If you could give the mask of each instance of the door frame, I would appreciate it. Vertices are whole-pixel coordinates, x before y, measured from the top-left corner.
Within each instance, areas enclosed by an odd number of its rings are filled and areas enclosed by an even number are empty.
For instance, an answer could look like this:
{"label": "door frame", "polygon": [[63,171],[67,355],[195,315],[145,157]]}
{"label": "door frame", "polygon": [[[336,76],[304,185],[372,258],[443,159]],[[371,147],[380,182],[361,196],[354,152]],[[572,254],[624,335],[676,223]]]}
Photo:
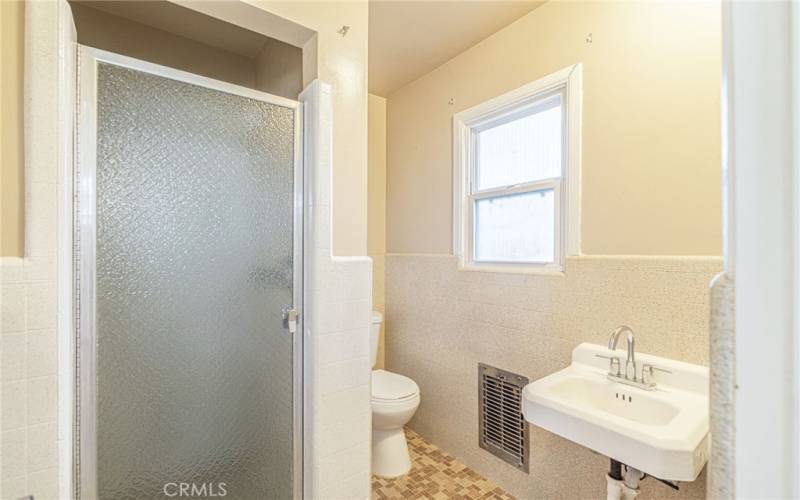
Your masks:
{"label": "door frame", "polygon": [[725,271],[735,279],[733,315],[735,327],[733,360],[734,376],[723,379],[733,390],[733,409],[711,407],[712,421],[716,412],[733,413],[724,421],[729,439],[724,443],[729,460],[708,463],[725,483],[725,491],[742,498],[800,498],[800,366],[800,144],[797,140],[800,121],[800,9],[795,2],[722,2],[723,93],[723,187],[725,195]]}
{"label": "door frame", "polygon": [[[303,351],[303,220],[304,190],[303,145],[303,104],[297,101],[106,51],[77,44],[77,81],[75,97],[76,106],[73,168],[71,188],[66,190],[75,196],[75,202],[72,206],[74,246],[70,250],[74,269],[70,280],[73,296],[75,359],[79,364],[72,382],[75,393],[74,440],[74,493],[77,498],[97,498],[96,385],[95,285],[96,199],[95,176],[96,172],[97,92],[97,66],[99,62],[111,64],[223,92],[253,99],[291,109],[294,115],[293,284],[293,307],[298,313],[298,322],[293,338],[293,491],[295,499],[302,497],[304,476],[303,471],[303,412],[304,402]],[[82,211],[79,207],[91,207]]]}

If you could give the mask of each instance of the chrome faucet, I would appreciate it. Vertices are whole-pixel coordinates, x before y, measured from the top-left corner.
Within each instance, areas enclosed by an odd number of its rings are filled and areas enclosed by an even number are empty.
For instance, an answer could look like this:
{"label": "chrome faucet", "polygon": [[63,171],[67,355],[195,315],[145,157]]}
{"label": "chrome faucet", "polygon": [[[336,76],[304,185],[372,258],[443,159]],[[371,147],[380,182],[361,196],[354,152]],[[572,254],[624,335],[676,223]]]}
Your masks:
{"label": "chrome faucet", "polygon": [[632,381],[637,381],[635,355],[635,342],[633,330],[627,326],[623,325],[616,328],[609,338],[608,345],[609,350],[613,351],[616,350],[617,345],[620,335],[625,332],[627,333],[627,358],[625,370],[625,378]]}
{"label": "chrome faucet", "polygon": [[623,325],[616,328],[609,337],[608,344],[608,349],[613,353],[616,349],[620,335],[627,332],[627,360],[625,368],[625,374],[621,373],[620,366],[621,362],[619,358],[613,355],[606,355],[596,354],[597,357],[604,358],[609,360],[609,370],[606,376],[609,380],[651,391],[656,389],[656,384],[654,378],[654,372],[658,371],[666,373],[672,373],[671,371],[645,363],[642,367],[641,376],[637,376],[637,366],[635,358],[635,342],[633,330],[627,326]]}

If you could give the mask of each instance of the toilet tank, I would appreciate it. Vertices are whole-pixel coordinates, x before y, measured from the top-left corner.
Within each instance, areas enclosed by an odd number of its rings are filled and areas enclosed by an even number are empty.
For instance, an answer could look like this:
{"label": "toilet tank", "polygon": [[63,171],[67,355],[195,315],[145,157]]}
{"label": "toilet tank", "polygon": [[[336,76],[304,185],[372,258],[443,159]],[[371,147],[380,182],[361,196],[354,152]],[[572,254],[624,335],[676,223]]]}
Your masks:
{"label": "toilet tank", "polygon": [[372,314],[371,329],[370,337],[372,366],[374,367],[377,362],[378,347],[382,320],[383,318],[381,313],[373,310]]}

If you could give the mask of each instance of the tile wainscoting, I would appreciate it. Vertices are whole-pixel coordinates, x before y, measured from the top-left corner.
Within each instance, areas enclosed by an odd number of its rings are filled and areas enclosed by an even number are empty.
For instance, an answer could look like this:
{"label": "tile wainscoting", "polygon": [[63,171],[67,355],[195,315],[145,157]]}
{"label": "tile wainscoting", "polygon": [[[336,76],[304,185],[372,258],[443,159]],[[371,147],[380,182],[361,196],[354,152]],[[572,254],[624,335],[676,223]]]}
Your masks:
{"label": "tile wainscoting", "polygon": [[[536,275],[459,271],[456,257],[448,255],[387,254],[386,259],[386,305],[387,309],[386,368],[411,377],[420,385],[422,401],[410,427],[514,495],[523,498],[604,498],[608,460],[582,447],[533,426],[531,435],[529,476],[513,468],[478,447],[477,363],[482,362],[538,379],[569,364],[572,349],[581,342],[605,344],[611,331],[620,324],[630,325],[636,333],[637,351],[707,365],[709,346],[709,281],[723,268],[720,257],[569,257],[565,275]],[[705,494],[705,472],[695,482],[682,484],[679,493],[651,479],[643,483],[641,490],[651,498],[703,498]]]}
{"label": "tile wainscoting", "polygon": [[31,494],[38,500],[68,498],[68,494],[59,494],[59,454],[67,439],[59,425],[59,385],[66,381],[58,375],[59,338],[57,331],[60,314],[57,296],[57,239],[60,227],[57,215],[57,201],[63,195],[64,183],[59,171],[60,149],[60,110],[58,84],[60,78],[58,42],[61,10],[56,2],[26,2],[25,49],[25,216],[26,226],[24,258],[0,257],[0,442],[0,499],[17,499]]}
{"label": "tile wainscoting", "polygon": [[299,96],[305,107],[305,237],[304,242],[305,264],[305,346],[304,425],[305,497],[312,498],[368,499],[371,493],[370,466],[371,436],[370,371],[369,340],[372,305],[372,260],[366,257],[341,257],[332,255],[332,149],[333,115],[332,88],[327,84],[315,79]]}

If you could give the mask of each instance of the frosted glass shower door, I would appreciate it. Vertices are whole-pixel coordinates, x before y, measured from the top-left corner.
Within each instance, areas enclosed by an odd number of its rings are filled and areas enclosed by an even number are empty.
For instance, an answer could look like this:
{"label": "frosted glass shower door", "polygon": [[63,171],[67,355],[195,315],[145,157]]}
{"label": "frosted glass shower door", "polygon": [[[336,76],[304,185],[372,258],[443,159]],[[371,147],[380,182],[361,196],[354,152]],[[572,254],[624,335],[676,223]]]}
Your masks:
{"label": "frosted glass shower door", "polygon": [[78,482],[81,498],[128,499],[223,496],[236,499],[288,499],[296,493],[300,445],[299,350],[300,334],[292,335],[283,318],[284,309],[300,308],[300,244],[298,135],[299,105],[292,101],[84,47],[80,49],[77,222],[76,245],[79,359]]}

